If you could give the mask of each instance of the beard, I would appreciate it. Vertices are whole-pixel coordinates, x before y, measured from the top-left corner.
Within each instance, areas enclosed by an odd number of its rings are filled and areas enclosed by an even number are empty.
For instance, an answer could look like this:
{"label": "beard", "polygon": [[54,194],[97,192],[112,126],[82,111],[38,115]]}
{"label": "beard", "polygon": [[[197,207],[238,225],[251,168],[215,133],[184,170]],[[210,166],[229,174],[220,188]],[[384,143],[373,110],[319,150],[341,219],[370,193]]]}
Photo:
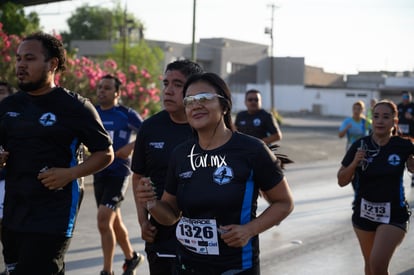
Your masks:
{"label": "beard", "polygon": [[44,71],[40,77],[37,81],[24,83],[23,82],[19,82],[18,85],[19,89],[25,92],[31,92],[39,89],[47,85],[47,73]]}

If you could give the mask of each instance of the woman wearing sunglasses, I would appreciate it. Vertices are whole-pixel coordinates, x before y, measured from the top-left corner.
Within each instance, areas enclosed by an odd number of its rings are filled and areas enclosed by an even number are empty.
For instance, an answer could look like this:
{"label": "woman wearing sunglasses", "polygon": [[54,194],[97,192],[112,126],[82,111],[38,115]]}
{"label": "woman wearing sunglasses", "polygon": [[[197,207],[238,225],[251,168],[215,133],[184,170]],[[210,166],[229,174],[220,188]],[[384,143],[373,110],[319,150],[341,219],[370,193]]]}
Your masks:
{"label": "woman wearing sunglasses", "polygon": [[[195,133],[197,139],[183,143],[176,148],[170,163],[166,188],[161,200],[157,201],[148,179],[142,179],[136,193],[137,199],[146,205],[152,216],[162,224],[171,225],[178,221],[176,229],[176,237],[180,245],[177,252],[177,274],[260,274],[258,234],[281,222],[293,209],[293,202],[290,189],[276,158],[263,142],[258,139],[233,131],[231,117],[231,94],[225,82],[213,72],[191,76],[184,87],[184,104],[188,121]],[[266,210],[257,216],[256,214],[259,189],[266,194],[270,202]]]}

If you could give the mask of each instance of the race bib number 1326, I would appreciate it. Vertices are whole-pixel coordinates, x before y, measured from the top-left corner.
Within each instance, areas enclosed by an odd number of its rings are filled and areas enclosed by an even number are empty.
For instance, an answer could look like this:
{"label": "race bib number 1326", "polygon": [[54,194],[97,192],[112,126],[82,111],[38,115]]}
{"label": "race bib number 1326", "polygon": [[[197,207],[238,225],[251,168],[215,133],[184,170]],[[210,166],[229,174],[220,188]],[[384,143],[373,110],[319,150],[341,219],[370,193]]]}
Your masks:
{"label": "race bib number 1326", "polygon": [[209,255],[219,255],[218,238],[217,227],[215,219],[191,219],[184,217],[182,217],[177,225],[176,230],[176,236],[179,242],[189,250],[196,253],[200,254]]}

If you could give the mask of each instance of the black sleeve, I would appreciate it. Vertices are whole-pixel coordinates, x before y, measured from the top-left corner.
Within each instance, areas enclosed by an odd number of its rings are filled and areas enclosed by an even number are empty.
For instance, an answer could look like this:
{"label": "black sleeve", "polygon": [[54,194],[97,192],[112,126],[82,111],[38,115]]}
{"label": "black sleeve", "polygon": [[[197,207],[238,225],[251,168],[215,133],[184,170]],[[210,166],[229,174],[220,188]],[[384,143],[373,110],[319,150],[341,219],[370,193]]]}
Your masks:
{"label": "black sleeve", "polygon": [[259,188],[265,191],[270,189],[277,185],[284,177],[283,171],[282,170],[277,159],[267,146],[262,142],[261,147],[257,147],[257,152],[253,164],[254,181],[258,183]]}
{"label": "black sleeve", "polygon": [[102,124],[102,122],[94,106],[90,102],[89,100],[85,100],[83,107],[84,106],[83,110],[80,110],[79,126],[78,131],[79,131],[80,141],[87,147],[90,152],[94,152],[101,151],[105,150],[113,144],[108,134]]}
{"label": "black sleeve", "polygon": [[147,124],[144,122],[141,126],[137,134],[137,135],[134,147],[131,164],[131,170],[135,173],[143,175],[145,175],[146,168],[145,153],[145,133],[146,133],[145,129]]}

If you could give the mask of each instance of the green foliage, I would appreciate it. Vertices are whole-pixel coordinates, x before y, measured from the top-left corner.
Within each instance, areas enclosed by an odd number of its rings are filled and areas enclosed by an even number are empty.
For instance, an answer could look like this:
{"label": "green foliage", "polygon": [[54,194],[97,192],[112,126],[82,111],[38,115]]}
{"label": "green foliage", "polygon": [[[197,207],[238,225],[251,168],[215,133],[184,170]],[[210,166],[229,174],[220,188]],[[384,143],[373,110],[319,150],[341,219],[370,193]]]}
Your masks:
{"label": "green foliage", "polygon": [[113,59],[119,64],[125,68],[127,68],[132,64],[139,64],[140,66],[145,68],[154,75],[158,75],[162,74],[161,67],[161,61],[163,60],[164,54],[162,50],[158,47],[150,47],[143,39],[137,43],[132,45],[126,45],[124,54],[124,45],[122,42],[114,45],[114,52],[109,54],[108,54],[107,58]]}
{"label": "green foliage", "polygon": [[130,65],[127,71],[123,71],[118,68],[118,64],[111,58],[99,63],[85,57],[79,58],[70,58],[69,56],[66,71],[56,77],[56,83],[61,86],[77,92],[85,97],[90,98],[93,103],[97,103],[96,96],[96,87],[101,77],[107,74],[111,74],[117,76],[123,84],[121,87],[121,102],[125,105],[133,108],[139,112],[144,118],[161,110],[160,99],[160,91],[156,85],[159,79],[158,75],[152,75],[143,67],[138,68],[136,65]]}
{"label": "green foliage", "polygon": [[118,2],[115,9],[111,9],[95,6],[90,6],[86,4],[76,9],[72,15],[67,21],[70,31],[62,33],[63,41],[80,40],[110,40],[114,41],[118,40],[125,35],[131,36],[132,31],[134,30],[139,33],[141,33],[143,29],[141,22],[135,18],[133,14],[127,13],[121,8],[119,1]]}
{"label": "green foliage", "polygon": [[92,7],[85,5],[76,9],[75,13],[70,17],[67,21],[70,31],[67,37],[65,32],[62,36],[71,40],[75,39],[90,40],[110,40],[112,36],[113,21],[111,20],[112,16],[112,11],[106,8],[96,7]]}
{"label": "green foliage", "polygon": [[26,16],[22,5],[18,5],[13,3],[9,1],[3,2],[3,0],[0,4],[0,20],[3,24],[3,28],[5,32],[11,35],[24,35],[36,31],[40,30],[40,20],[37,13],[33,12]]}
{"label": "green foliage", "polygon": [[[89,98],[96,104],[96,86],[100,78],[104,75],[109,73],[118,77],[123,84],[121,88],[121,99],[122,103],[135,109],[145,118],[161,110],[160,97],[160,90],[157,86],[160,78],[159,74],[152,74],[144,67],[131,64],[126,71],[119,69],[117,64],[113,59],[108,59],[97,62],[85,57],[77,58],[68,52],[67,61],[67,71],[55,76],[55,84],[76,92],[83,96]],[[16,87],[15,65],[15,54],[21,39],[15,35],[9,35],[2,30],[3,25],[0,22],[0,79],[8,82]]]}
{"label": "green foliage", "polygon": [[[163,51],[159,48],[149,46],[143,39],[143,26],[141,22],[121,7],[120,1],[116,2],[115,8],[111,10],[106,8],[85,5],[77,9],[68,20],[70,32],[62,34],[63,41],[80,40],[103,40],[118,41],[114,47],[114,51],[105,56],[89,58],[83,57],[79,59],[81,66],[74,64],[68,66],[70,73],[62,76],[61,81],[69,88],[86,93],[93,101],[96,92],[87,90],[95,86],[98,79],[94,76],[94,72],[101,76],[104,71],[117,75],[125,84],[122,96],[122,103],[140,110],[142,115],[151,114],[161,109],[159,101],[159,77],[162,73],[161,69],[163,57]],[[88,79],[80,79],[84,74],[88,75]]]}

